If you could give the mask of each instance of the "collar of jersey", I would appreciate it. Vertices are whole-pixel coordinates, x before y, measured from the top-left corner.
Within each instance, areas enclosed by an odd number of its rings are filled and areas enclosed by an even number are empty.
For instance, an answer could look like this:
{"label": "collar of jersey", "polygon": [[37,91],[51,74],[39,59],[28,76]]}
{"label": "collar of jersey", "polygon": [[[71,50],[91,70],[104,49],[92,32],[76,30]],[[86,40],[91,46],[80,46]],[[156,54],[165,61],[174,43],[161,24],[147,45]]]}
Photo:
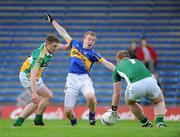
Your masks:
{"label": "collar of jersey", "polygon": [[53,56],[53,54],[51,54],[47,51],[46,55],[49,56]]}
{"label": "collar of jersey", "polygon": [[118,62],[123,62],[125,60],[130,59],[128,58],[124,58],[122,59]]}
{"label": "collar of jersey", "polygon": [[53,56],[53,54],[49,53],[49,52],[44,44],[44,48],[45,48],[47,52],[46,53],[47,56]]}

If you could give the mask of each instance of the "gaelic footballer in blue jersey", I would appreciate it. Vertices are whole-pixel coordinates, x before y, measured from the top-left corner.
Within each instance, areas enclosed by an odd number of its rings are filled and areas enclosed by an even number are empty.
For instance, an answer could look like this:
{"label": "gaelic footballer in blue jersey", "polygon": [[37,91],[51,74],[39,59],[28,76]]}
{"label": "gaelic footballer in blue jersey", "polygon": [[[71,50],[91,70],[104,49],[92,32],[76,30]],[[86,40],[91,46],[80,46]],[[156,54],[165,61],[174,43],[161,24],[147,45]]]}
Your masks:
{"label": "gaelic footballer in blue jersey", "polygon": [[69,72],[67,77],[65,91],[65,98],[64,105],[66,114],[71,123],[72,126],[77,125],[77,121],[73,112],[73,108],[74,108],[78,97],[81,92],[87,100],[87,104],[89,108],[89,121],[90,125],[95,125],[96,120],[95,119],[95,115],[96,101],[95,92],[94,90],[92,81],[89,75],[93,63],[97,62],[104,65],[106,67],[112,71],[114,70],[115,66],[110,62],[103,58],[100,54],[95,51],[94,51],[93,47],[96,41],[96,35],[93,31],[89,31],[84,34],[84,38],[83,42],[78,41],[71,38],[65,29],[54,20],[53,21],[52,17],[48,14],[45,15],[47,21],[49,21],[54,27],[61,36],[66,40],[67,44],[64,48],[65,49],[71,49],[70,56]]}
{"label": "gaelic footballer in blue jersey", "polygon": [[99,54],[92,49],[89,49],[83,48],[83,42],[78,41],[74,40],[73,39],[70,46],[72,46],[70,54],[70,58],[69,73],[82,74],[89,74],[91,67],[92,66],[94,62],[102,63],[104,60],[104,58]]}

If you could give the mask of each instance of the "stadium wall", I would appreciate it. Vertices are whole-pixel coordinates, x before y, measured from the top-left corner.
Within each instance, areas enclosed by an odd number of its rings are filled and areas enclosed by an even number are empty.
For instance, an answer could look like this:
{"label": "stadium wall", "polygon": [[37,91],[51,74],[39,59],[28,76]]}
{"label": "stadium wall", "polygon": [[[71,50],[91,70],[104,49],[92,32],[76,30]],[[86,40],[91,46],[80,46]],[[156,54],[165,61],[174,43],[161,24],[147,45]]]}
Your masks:
{"label": "stadium wall", "polygon": [[[43,114],[44,119],[50,119],[59,120],[66,119],[66,118],[64,114],[64,109],[63,107],[59,107],[51,106],[52,107],[48,107],[48,108],[44,114],[44,116]],[[22,111],[23,109],[23,107],[9,106],[5,106],[3,107],[2,108],[2,118],[5,119],[16,119]],[[165,120],[170,121],[180,121],[180,108],[174,107],[167,107],[166,115],[165,116]],[[129,111],[128,107],[123,106],[118,109],[119,117],[120,115],[120,120],[135,120],[135,118],[133,114]],[[88,120],[89,112],[87,107],[81,106],[77,106],[74,111],[78,119]],[[145,113],[150,120],[152,120],[154,119],[153,108],[154,107],[146,106],[144,108]],[[102,114],[108,110],[109,109],[111,109],[108,107],[97,107],[96,116],[97,119],[100,119]],[[35,113],[34,113],[27,119],[34,119],[35,115]]]}

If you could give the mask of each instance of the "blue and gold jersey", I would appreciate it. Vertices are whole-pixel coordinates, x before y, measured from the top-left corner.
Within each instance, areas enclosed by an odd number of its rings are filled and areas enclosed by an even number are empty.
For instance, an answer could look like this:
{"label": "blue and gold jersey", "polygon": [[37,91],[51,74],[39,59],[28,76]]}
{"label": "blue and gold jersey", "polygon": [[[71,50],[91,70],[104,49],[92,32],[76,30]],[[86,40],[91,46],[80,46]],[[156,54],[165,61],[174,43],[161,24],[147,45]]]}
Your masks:
{"label": "blue and gold jersey", "polygon": [[98,53],[93,50],[94,49],[89,49],[83,48],[83,42],[78,41],[74,40],[73,39],[71,43],[70,47],[71,45],[70,60],[69,69],[69,73],[82,74],[89,74],[91,68],[94,62],[98,62],[99,63],[103,62],[104,58]]}

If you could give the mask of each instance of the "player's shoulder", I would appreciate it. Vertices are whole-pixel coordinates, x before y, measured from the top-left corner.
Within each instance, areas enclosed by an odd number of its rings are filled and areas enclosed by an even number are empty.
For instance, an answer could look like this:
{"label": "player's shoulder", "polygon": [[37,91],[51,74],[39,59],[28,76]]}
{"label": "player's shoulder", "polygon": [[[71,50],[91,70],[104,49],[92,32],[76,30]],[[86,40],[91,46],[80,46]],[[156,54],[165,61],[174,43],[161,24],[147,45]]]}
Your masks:
{"label": "player's shoulder", "polygon": [[39,49],[41,54],[46,54],[48,51],[45,45],[45,43],[41,43],[40,46],[40,48]]}
{"label": "player's shoulder", "polygon": [[112,73],[113,81],[116,82],[120,80],[118,79],[120,75],[119,76],[119,71],[121,71],[120,65],[118,64],[115,68]]}
{"label": "player's shoulder", "polygon": [[72,43],[71,41],[72,45],[72,46],[77,47],[82,47],[83,44],[84,43],[78,40],[72,39]]}
{"label": "player's shoulder", "polygon": [[95,55],[99,55],[100,57],[100,53],[93,48],[89,51],[91,51],[91,54]]}
{"label": "player's shoulder", "polygon": [[141,62],[139,59],[135,58],[130,58],[123,60],[126,62],[130,62],[134,61],[137,62]]}
{"label": "player's shoulder", "polygon": [[35,57],[40,56],[38,55],[42,54],[40,55],[45,54],[47,53],[47,50],[45,46],[45,42],[41,43],[39,47],[35,50],[32,52],[32,55]]}
{"label": "player's shoulder", "polygon": [[138,59],[134,59],[136,62],[144,64],[143,62]]}
{"label": "player's shoulder", "polygon": [[117,71],[120,67],[121,69],[122,64],[121,66],[121,63],[118,63],[115,68],[114,71]]}
{"label": "player's shoulder", "polygon": [[35,48],[37,49],[33,51],[37,51],[41,52],[44,48],[45,46],[45,42],[41,43],[40,43],[38,48]]}

